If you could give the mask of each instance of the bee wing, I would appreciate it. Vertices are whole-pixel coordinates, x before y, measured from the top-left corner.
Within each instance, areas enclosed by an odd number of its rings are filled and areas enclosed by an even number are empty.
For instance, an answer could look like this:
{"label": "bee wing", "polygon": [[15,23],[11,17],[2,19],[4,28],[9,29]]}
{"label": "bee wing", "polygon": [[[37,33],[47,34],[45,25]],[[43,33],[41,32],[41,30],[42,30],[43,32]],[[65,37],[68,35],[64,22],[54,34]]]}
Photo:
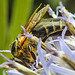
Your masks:
{"label": "bee wing", "polygon": [[[41,5],[36,9],[32,16],[30,18],[27,24],[25,26],[26,31],[31,32],[33,28],[35,28],[36,25],[37,25],[38,22],[39,22],[48,10],[49,9],[49,5],[47,5],[40,10],[40,11],[37,12],[38,9],[40,8]],[[37,13],[36,12],[37,12]]]}
{"label": "bee wing", "polygon": [[[47,27],[53,27],[53,25],[57,27],[60,27],[61,30],[63,26],[66,26],[65,22],[62,20],[57,18],[46,18],[46,19],[43,19],[37,24],[37,26],[34,28],[34,30],[38,31],[46,27],[47,28]],[[60,26],[61,26],[61,27]]]}
{"label": "bee wing", "polygon": [[25,30],[26,29],[34,16],[42,4],[40,4],[34,12],[28,21],[25,26]]}

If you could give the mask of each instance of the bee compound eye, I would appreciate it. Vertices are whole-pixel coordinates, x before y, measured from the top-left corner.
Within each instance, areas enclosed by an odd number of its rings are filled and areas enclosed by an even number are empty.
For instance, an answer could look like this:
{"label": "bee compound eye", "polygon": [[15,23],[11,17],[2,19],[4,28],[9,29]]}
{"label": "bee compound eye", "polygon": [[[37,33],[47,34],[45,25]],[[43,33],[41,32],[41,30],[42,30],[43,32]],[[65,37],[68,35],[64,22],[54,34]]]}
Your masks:
{"label": "bee compound eye", "polygon": [[14,42],[12,46],[11,50],[15,52],[15,51],[16,47],[15,49],[16,45],[16,42]]}
{"label": "bee compound eye", "polygon": [[18,36],[16,39],[18,40]]}

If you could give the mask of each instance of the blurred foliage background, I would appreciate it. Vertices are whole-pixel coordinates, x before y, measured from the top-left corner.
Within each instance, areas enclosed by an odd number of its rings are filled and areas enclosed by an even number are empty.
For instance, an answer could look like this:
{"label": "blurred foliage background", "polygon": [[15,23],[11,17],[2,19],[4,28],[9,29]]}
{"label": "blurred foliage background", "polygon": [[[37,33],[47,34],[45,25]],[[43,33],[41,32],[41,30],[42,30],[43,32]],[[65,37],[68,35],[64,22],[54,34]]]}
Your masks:
{"label": "blurred foliage background", "polygon": [[[20,26],[22,25],[24,26],[28,20],[31,15],[34,11],[39,5],[41,2],[42,4],[42,8],[44,4],[50,4],[50,5],[55,12],[56,7],[59,5],[59,0],[0,0],[0,50],[9,50],[9,44],[15,40],[18,34],[20,34],[22,30]],[[63,3],[68,10],[73,13],[75,12],[75,1],[73,0],[62,0]],[[4,62],[5,61],[0,55],[0,64]],[[12,55],[8,53],[2,53],[8,57],[11,57]],[[4,75],[2,73],[2,69],[0,69],[0,75]]]}

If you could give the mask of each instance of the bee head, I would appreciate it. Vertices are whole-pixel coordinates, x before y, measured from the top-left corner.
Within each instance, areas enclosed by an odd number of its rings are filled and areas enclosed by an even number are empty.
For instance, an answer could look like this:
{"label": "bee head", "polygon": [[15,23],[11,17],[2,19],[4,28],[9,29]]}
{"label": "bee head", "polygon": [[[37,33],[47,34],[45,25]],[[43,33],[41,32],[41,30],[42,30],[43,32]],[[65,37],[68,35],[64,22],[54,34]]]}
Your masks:
{"label": "bee head", "polygon": [[11,52],[15,57],[14,53],[15,55],[17,51],[18,52],[20,50],[23,43],[25,39],[26,38],[22,36],[18,36],[14,42],[10,45]]}

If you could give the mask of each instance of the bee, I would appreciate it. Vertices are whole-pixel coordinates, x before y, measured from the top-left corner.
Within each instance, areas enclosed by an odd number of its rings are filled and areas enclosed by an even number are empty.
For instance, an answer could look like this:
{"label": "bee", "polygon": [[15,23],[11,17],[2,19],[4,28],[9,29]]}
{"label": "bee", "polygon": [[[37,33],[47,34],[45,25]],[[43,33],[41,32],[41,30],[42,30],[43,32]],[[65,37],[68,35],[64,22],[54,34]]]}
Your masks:
{"label": "bee", "polygon": [[32,15],[27,23],[24,28],[27,29],[25,30],[31,34],[33,34],[34,38],[33,40],[29,38],[25,37],[25,33],[23,31],[22,34],[24,35],[19,35],[16,39],[11,45],[10,43],[11,51],[12,55],[17,58],[21,60],[17,62],[19,62],[19,63],[23,64],[27,67],[30,68],[29,64],[30,65],[31,65],[35,62],[36,58],[37,47],[38,41],[39,39],[37,38],[41,37],[43,41],[41,43],[42,48],[45,50],[49,51],[54,52],[54,50],[50,50],[44,42],[50,35],[59,31],[62,31],[65,25],[64,21],[63,21],[60,19],[42,19],[42,18],[48,10],[49,9],[49,5],[47,5],[39,11],[38,12],[36,11],[40,8],[41,4],[35,11]]}
{"label": "bee", "polygon": [[[33,41],[30,39],[26,37],[22,36],[18,36],[16,40],[12,43],[10,45],[12,55],[17,58],[20,59],[20,63],[24,64],[26,67],[30,67],[28,66],[35,62],[36,58],[36,54],[37,46],[35,41]],[[41,4],[39,6],[32,15],[29,20],[25,26],[26,31],[30,33],[32,33],[32,31],[37,24],[38,22],[39,24],[39,22],[48,10],[49,6],[49,5],[46,6],[39,11],[38,12],[36,11],[40,8]],[[21,33],[24,34],[24,32]],[[37,13],[36,14],[36,12],[37,12]],[[37,41],[37,43],[38,43],[38,42]]]}

